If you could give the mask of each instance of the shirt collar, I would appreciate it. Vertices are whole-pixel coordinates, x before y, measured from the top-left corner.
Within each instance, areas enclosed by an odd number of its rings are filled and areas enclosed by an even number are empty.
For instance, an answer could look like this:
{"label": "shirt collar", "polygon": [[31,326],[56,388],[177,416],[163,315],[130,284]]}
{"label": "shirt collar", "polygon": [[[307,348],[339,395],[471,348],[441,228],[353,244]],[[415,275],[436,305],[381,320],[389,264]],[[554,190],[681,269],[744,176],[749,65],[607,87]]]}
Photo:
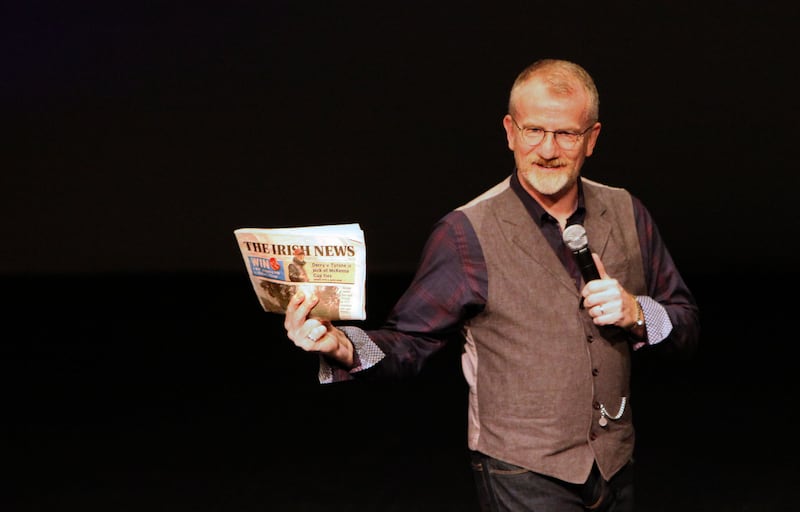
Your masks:
{"label": "shirt collar", "polygon": [[[555,220],[551,215],[547,213],[540,203],[525,190],[519,180],[518,172],[515,170],[512,174],[510,180],[511,189],[515,192],[533,219],[540,227],[547,221],[554,222]],[[574,223],[576,219],[583,219],[585,216],[585,204],[582,185],[582,181],[579,177],[578,182],[578,202],[576,210],[570,217],[568,224]]]}

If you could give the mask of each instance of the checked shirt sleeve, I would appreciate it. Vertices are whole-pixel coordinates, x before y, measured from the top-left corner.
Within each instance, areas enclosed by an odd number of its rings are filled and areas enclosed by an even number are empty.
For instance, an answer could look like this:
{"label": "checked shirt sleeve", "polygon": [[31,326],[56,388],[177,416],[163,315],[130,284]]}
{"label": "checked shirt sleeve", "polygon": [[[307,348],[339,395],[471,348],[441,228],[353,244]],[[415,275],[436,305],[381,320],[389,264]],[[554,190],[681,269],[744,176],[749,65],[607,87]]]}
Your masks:
{"label": "checked shirt sleeve", "polygon": [[699,337],[699,312],[694,296],[682,278],[650,213],[638,199],[634,198],[634,206],[648,289],[648,297],[637,297],[644,311],[647,334],[647,345],[655,345],[667,341],[677,349],[690,353],[695,350]]}
{"label": "checked shirt sleeve", "polygon": [[461,333],[465,321],[483,309],[488,291],[486,268],[481,249],[471,225],[463,213],[454,210],[437,223],[427,241],[417,271],[411,284],[395,306],[381,329],[365,331],[357,328],[341,328],[354,344],[358,361],[357,367],[347,372],[320,365],[320,382],[333,382],[351,379],[364,370],[374,367],[374,372],[390,377],[402,377],[417,374],[428,358]]}

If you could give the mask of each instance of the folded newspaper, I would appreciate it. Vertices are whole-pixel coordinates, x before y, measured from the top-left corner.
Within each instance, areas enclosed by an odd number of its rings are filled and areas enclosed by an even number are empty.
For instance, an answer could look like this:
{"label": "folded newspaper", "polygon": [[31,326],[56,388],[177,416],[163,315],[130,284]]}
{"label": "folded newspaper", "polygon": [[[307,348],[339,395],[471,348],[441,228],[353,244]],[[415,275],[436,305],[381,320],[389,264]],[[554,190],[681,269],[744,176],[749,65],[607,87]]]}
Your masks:
{"label": "folded newspaper", "polygon": [[314,294],[320,299],[311,312],[313,316],[330,320],[362,320],[366,318],[365,304],[366,251],[363,231],[358,224],[338,224],[293,228],[241,228],[234,231],[254,290],[265,311],[284,314],[291,297],[300,289],[308,296]]}

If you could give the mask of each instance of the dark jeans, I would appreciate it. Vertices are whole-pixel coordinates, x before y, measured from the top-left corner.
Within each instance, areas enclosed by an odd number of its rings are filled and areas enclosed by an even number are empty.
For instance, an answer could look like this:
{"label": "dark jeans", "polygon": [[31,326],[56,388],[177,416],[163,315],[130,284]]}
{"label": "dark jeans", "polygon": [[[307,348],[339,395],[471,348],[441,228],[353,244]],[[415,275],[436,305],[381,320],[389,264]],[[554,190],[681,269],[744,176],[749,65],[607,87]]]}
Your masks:
{"label": "dark jeans", "polygon": [[603,480],[595,465],[586,483],[582,484],[572,484],[519,467],[490,457],[478,452],[471,452],[471,463],[481,510],[485,512],[583,512],[590,510],[597,512],[634,512],[633,481],[633,461],[629,463],[607,482]]}

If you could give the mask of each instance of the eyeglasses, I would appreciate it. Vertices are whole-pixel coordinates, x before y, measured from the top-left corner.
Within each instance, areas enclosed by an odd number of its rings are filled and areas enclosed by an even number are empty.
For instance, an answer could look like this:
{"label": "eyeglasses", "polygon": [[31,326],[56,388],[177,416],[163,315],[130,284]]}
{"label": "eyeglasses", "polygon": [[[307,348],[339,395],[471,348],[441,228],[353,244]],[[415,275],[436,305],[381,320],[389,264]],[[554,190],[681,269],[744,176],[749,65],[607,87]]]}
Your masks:
{"label": "eyeglasses", "polygon": [[520,132],[525,142],[531,146],[535,146],[542,143],[547,133],[552,133],[556,144],[563,149],[568,150],[574,149],[579,143],[587,132],[592,129],[593,125],[579,133],[561,130],[553,131],[535,127],[527,127],[523,128],[518,125],[515,119],[511,116],[512,121]]}

